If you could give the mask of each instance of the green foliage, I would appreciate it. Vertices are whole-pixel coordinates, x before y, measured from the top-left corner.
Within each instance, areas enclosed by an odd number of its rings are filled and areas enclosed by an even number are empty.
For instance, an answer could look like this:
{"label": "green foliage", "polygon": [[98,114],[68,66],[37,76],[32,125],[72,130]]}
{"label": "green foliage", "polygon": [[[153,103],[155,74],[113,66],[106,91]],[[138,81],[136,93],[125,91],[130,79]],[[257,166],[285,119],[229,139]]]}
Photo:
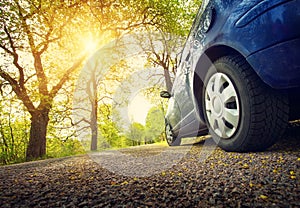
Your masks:
{"label": "green foliage", "polygon": [[69,139],[65,141],[63,141],[58,138],[52,138],[47,140],[47,157],[52,158],[62,157],[74,155],[83,154],[85,153],[85,151],[81,143],[81,142],[76,139]]}
{"label": "green foliage", "polygon": [[126,137],[122,136],[119,132],[117,125],[112,121],[108,119],[105,119],[103,123],[102,121],[99,125],[100,135],[98,139],[98,144],[100,149],[113,148],[120,148],[125,147],[127,146]]}
{"label": "green foliage", "polygon": [[[0,68],[1,75],[0,84],[0,91],[2,92],[4,84],[14,86],[5,91],[15,90],[11,97],[5,101],[0,99],[0,164],[6,164],[24,161],[29,138],[30,124],[29,112],[33,114],[44,108],[46,113],[50,112],[49,116],[50,120],[47,135],[47,157],[58,157],[84,153],[82,143],[77,140],[71,117],[72,101],[72,95],[77,74],[76,69],[81,69],[80,54],[85,49],[86,38],[91,36],[96,44],[103,45],[112,38],[133,31],[157,30],[185,37],[188,33],[201,0],[193,0],[189,1],[181,0],[123,0],[101,1],[92,0],[84,1],[41,1],[37,0],[11,1],[0,0],[0,24],[2,28],[0,32],[1,58],[2,62]],[[112,110],[107,104],[99,107],[101,112],[98,118],[99,131],[98,142],[99,148],[119,148],[131,145],[156,142],[161,140],[164,125],[161,110],[157,109],[150,109],[145,126],[137,123],[132,124],[127,134],[111,120]],[[112,80],[117,80],[114,74],[109,80],[106,91],[110,91]],[[108,31],[110,37],[106,38],[104,33]],[[16,102],[16,94],[21,101]],[[123,77],[127,72],[122,72]]]}
{"label": "green foliage", "polygon": [[5,97],[0,96],[0,118],[1,116],[0,123],[0,165],[13,163],[18,162],[23,162],[25,158],[26,149],[28,142],[29,131],[28,114],[24,113],[21,104],[13,98],[10,94],[6,94]]}
{"label": "green foliage", "polygon": [[122,133],[122,128],[118,126],[117,125],[111,118],[114,113],[112,110],[112,106],[110,105],[100,105],[99,107],[98,126],[99,131],[98,142],[98,148],[99,150],[103,149],[118,148],[123,148],[128,146],[127,138]]}
{"label": "green foliage", "polygon": [[21,162],[25,161],[25,157],[26,149],[28,141],[28,131],[23,127],[27,128],[26,127],[22,121],[17,121],[10,125],[3,120],[1,120],[0,129],[0,165],[13,163],[17,162]]}
{"label": "green foliage", "polygon": [[132,146],[140,145],[146,142],[144,140],[145,131],[144,126],[142,124],[135,122],[133,122],[130,126],[127,135],[127,137],[129,141],[129,145]]}
{"label": "green foliage", "polygon": [[162,141],[164,138],[164,114],[161,107],[154,107],[150,109],[146,118],[146,123],[144,127],[141,123],[133,122],[127,130],[121,128],[117,126],[115,122],[110,119],[111,113],[111,106],[101,105],[100,108],[102,112],[100,115],[99,129],[100,135],[98,141],[98,149],[117,148],[123,148],[129,146],[134,146],[138,145],[149,144]]}
{"label": "green foliage", "polygon": [[137,1],[129,0],[122,0],[127,5],[132,5],[129,7],[133,13],[131,14],[138,14],[142,15],[146,18],[145,22],[150,26],[154,26],[158,29],[167,33],[170,33],[181,36],[186,36],[189,31],[197,9],[198,9],[202,1],[200,0],[193,0],[189,1],[183,0],[141,0]]}
{"label": "green foliage", "polygon": [[[14,163],[25,162],[26,150],[28,144],[29,132],[29,125],[23,120],[17,120],[11,123],[10,127],[6,121],[2,119],[0,123],[0,165],[5,165]],[[76,139],[69,139],[64,141],[56,137],[48,139],[47,144],[47,153],[46,157],[54,158],[67,156],[81,154],[85,153],[84,149],[81,143]]]}
{"label": "green foliage", "polygon": [[146,118],[145,135],[146,133],[145,139],[147,143],[150,143],[159,142],[163,139],[164,129],[165,124],[164,123],[164,114],[161,108],[157,107],[154,107],[150,109]]}
{"label": "green foliage", "polygon": [[[29,138],[30,120],[29,114],[24,111],[23,107],[15,98],[8,94],[5,98],[1,97],[0,108],[0,118],[1,116],[0,125],[0,165],[4,165],[14,163],[25,162],[26,150],[28,143]],[[47,155],[44,157],[60,157],[74,155],[79,154],[83,154],[84,150],[81,143],[74,138],[69,139],[63,138],[59,138],[58,136],[61,131],[55,131],[51,124],[50,126],[49,137],[47,143]]]}

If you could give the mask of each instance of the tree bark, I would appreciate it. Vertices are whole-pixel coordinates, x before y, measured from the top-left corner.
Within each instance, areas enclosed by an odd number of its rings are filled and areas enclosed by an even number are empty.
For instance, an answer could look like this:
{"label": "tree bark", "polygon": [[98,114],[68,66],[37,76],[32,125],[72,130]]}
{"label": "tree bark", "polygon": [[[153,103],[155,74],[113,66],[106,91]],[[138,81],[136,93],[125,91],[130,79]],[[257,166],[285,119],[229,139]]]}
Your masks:
{"label": "tree bark", "polygon": [[91,121],[90,126],[92,135],[91,142],[91,151],[95,151],[97,150],[98,136],[98,120],[97,122],[98,116],[97,117],[98,108],[98,104],[97,87],[95,71],[92,72],[92,73],[90,82],[88,86],[88,93],[90,97],[91,105]]}
{"label": "tree bark", "polygon": [[30,137],[28,147],[27,146],[26,159],[27,161],[31,160],[35,158],[40,158],[46,155],[46,138],[47,128],[49,120],[49,110],[45,109],[43,110],[37,111],[31,114],[31,120]]}
{"label": "tree bark", "polygon": [[95,151],[97,150],[98,136],[98,130],[97,113],[97,107],[98,107],[96,102],[97,102],[96,100],[94,104],[92,104],[92,109],[93,107],[91,114],[91,130],[92,134],[91,143],[91,151]]}
{"label": "tree bark", "polygon": [[164,74],[166,86],[168,92],[171,92],[172,88],[172,83],[170,74],[169,70],[165,68],[164,70]]}

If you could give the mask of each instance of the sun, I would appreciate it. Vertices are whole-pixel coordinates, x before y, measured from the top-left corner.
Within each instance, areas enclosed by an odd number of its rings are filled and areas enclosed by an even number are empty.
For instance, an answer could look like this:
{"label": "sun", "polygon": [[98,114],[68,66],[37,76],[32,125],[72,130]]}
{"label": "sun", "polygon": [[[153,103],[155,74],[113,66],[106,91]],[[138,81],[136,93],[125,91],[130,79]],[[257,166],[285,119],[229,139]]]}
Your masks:
{"label": "sun", "polygon": [[80,39],[79,37],[80,43],[80,45],[83,52],[86,53],[90,54],[94,52],[98,49],[110,43],[111,41],[115,40],[114,36],[112,32],[108,32],[104,31],[106,32],[97,33],[89,32],[81,34]]}
{"label": "sun", "polygon": [[84,41],[85,49],[86,52],[92,52],[96,49],[97,45],[96,41],[92,38],[90,38]]}

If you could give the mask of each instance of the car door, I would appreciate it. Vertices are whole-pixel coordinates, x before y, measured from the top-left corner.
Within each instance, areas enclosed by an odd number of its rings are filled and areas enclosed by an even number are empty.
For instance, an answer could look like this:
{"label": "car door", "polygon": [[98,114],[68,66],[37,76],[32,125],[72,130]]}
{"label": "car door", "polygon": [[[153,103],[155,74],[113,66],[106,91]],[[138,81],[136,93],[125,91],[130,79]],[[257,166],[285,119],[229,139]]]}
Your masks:
{"label": "car door", "polygon": [[181,118],[178,118],[175,126],[173,125],[174,132],[180,130],[180,134],[184,135],[191,134],[198,131],[199,125],[199,121],[196,120],[195,111],[194,95],[191,87],[193,82],[193,75],[191,69],[193,64],[193,60],[194,52],[198,47],[197,32],[199,27],[201,23],[201,16],[207,5],[209,1],[204,1],[196,17],[182,53],[180,67],[179,65],[174,83],[173,90],[172,94],[173,94],[174,101],[178,105],[178,109]]}
{"label": "car door", "polygon": [[181,64],[177,71],[173,86],[172,92],[172,96],[169,101],[167,117],[168,117],[169,121],[172,126],[174,131],[176,132],[180,130],[182,126],[182,122],[187,115],[188,115],[192,108],[192,102],[190,102],[190,92],[189,85],[187,85],[187,82],[189,82],[187,74],[184,67],[185,67],[182,62]]}

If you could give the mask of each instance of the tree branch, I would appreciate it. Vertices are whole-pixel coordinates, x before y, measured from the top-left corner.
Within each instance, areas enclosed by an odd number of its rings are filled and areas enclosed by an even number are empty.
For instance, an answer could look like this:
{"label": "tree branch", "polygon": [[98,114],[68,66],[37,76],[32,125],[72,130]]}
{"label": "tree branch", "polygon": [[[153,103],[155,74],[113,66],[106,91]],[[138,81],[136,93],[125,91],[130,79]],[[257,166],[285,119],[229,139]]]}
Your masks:
{"label": "tree branch", "polygon": [[0,76],[10,84],[13,90],[16,94],[20,100],[22,100],[23,103],[30,113],[31,113],[36,110],[28,95],[26,91],[23,91],[19,85],[18,86],[18,82],[7,73],[0,68]]}
{"label": "tree branch", "polygon": [[68,80],[70,76],[82,63],[85,59],[87,55],[88,54],[83,54],[71,67],[67,70],[66,71],[58,83],[58,84],[53,87],[50,93],[50,97],[53,98],[55,97],[58,92],[62,87],[67,80],[68,82]]}
{"label": "tree branch", "polygon": [[[39,90],[42,95],[48,95],[47,82],[47,78],[44,72],[42,63],[41,59],[41,55],[37,50],[34,39],[33,33],[30,31],[30,27],[29,26],[26,22],[26,16],[23,15],[23,10],[21,6],[18,1],[14,0],[17,5],[19,12],[19,16],[21,20],[22,24],[22,28],[23,28],[27,36],[29,44],[32,54],[34,58],[34,65],[39,84]],[[21,82],[24,83],[24,80]]]}
{"label": "tree branch", "polygon": [[19,57],[15,47],[14,44],[13,38],[11,36],[8,29],[5,24],[4,29],[4,30],[8,38],[11,49],[12,47],[12,52],[7,49],[6,51],[11,55],[13,56],[13,63],[19,71],[19,82],[20,86],[22,89],[23,90],[25,89],[24,84],[24,71],[23,67],[20,66],[18,62],[19,61]]}

